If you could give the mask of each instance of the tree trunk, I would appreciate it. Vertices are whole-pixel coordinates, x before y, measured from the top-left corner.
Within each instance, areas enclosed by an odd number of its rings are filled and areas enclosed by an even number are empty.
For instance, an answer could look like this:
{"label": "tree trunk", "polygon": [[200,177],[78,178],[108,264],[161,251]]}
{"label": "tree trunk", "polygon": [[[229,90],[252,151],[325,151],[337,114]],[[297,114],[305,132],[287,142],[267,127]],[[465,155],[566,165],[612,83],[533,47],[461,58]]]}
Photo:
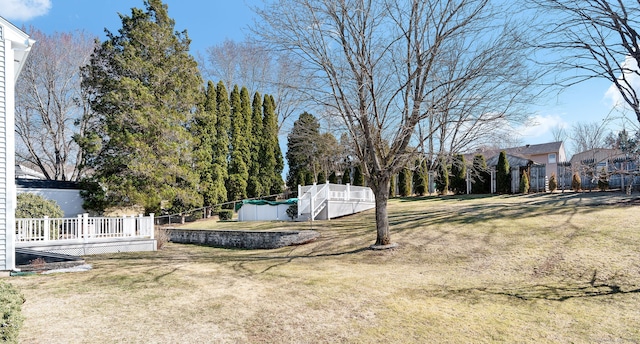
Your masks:
{"label": "tree trunk", "polygon": [[372,186],[375,197],[375,204],[377,237],[375,245],[387,245],[391,244],[387,206],[389,195],[390,177],[378,176]]}

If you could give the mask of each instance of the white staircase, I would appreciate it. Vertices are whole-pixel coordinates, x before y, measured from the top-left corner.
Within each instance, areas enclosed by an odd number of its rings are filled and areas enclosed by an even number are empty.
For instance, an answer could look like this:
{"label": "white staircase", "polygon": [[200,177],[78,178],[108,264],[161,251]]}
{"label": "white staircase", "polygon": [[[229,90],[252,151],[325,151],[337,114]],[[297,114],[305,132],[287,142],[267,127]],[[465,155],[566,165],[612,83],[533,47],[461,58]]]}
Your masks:
{"label": "white staircase", "polygon": [[315,184],[307,186],[298,186],[298,214],[297,221],[305,221],[326,220],[337,217],[352,214],[366,210],[371,209],[375,207],[375,198],[371,189],[367,187],[352,186],[348,184],[344,185],[336,184],[331,184],[327,182],[326,184]]}

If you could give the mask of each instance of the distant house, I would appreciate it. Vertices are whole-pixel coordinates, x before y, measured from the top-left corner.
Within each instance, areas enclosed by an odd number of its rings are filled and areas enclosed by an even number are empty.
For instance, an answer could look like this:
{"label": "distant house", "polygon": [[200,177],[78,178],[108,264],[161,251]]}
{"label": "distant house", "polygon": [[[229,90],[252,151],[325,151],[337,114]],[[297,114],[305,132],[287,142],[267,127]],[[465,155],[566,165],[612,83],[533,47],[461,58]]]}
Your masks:
{"label": "distant house", "polygon": [[596,148],[581,152],[573,155],[570,161],[572,169],[576,172],[584,171],[595,168],[599,170],[604,167],[608,172],[610,163],[616,159],[625,158],[626,156],[620,149]]}
{"label": "distant house", "polygon": [[0,16],[0,271],[9,271],[15,269],[15,209],[16,189],[14,180],[15,176],[15,136],[14,132],[15,124],[15,83],[34,42],[27,34],[16,27],[5,19]]}
{"label": "distant house", "polygon": [[15,166],[15,178],[18,179],[38,179],[42,180],[46,179],[45,175],[42,173],[34,170],[23,165],[17,164]]}
{"label": "distant house", "polygon": [[557,172],[558,163],[567,161],[563,141],[555,142],[541,144],[529,145],[504,149],[507,154],[524,156],[536,163],[546,165],[546,177],[550,177],[552,174]]}
{"label": "distant house", "polygon": [[[488,167],[496,167],[501,152],[505,151],[509,165],[512,170],[527,171],[530,175],[531,191],[543,191],[546,187],[546,182],[553,173],[557,173],[558,168],[558,164],[566,161],[566,156],[563,141],[549,143],[528,145],[499,149],[485,149],[479,150],[472,154],[467,154],[466,159],[468,162],[472,161],[474,155],[480,154],[484,156]],[[512,191],[517,192],[519,184],[519,174],[512,179]]]}

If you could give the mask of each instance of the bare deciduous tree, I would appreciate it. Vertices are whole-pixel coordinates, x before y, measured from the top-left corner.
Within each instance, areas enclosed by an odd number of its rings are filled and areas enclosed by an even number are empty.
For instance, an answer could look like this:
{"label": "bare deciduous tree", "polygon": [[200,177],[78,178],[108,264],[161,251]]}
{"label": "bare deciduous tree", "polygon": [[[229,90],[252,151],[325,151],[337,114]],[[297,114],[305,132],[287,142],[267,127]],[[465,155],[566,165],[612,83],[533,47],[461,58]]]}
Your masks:
{"label": "bare deciduous tree", "polygon": [[606,120],[601,123],[595,122],[584,123],[580,122],[576,123],[572,126],[571,135],[572,148],[573,152],[578,153],[599,148],[604,148],[606,144],[607,131],[608,129]]}
{"label": "bare deciduous tree", "polygon": [[555,53],[546,56],[559,56],[559,59],[545,62],[555,64],[562,70],[573,72],[565,73],[559,82],[565,86],[593,78],[603,78],[613,83],[624,101],[634,112],[640,122],[640,95],[637,90],[640,74],[640,31],[637,31],[640,26],[640,0],[635,0],[533,0],[545,14],[541,27],[546,37],[546,42],[540,46],[551,50]]}
{"label": "bare deciduous tree", "polygon": [[16,88],[16,132],[17,136],[16,153],[18,162],[26,163],[42,172],[48,180],[78,180],[81,172],[82,153],[74,139],[74,135],[83,135],[87,125],[86,115],[90,110],[85,98],[81,93],[79,71],[87,63],[95,43],[95,38],[82,32],[45,34],[37,29],[30,28],[31,35],[37,42],[27,60],[18,80]]}
{"label": "bare deciduous tree", "polygon": [[[520,31],[510,20],[514,15],[489,0],[423,0],[405,1],[383,0],[280,0],[269,4],[257,11],[261,19],[254,31],[265,40],[302,58],[305,75],[317,86],[312,94],[315,101],[339,115],[353,143],[356,155],[364,167],[364,173],[376,199],[376,245],[391,244],[387,206],[391,177],[416,157],[419,147],[441,129],[442,123],[449,124],[463,113],[465,107],[492,92],[503,92],[502,98],[493,93],[494,103],[482,111],[478,110],[461,128],[471,131],[483,122],[490,123],[500,120],[509,121],[511,106],[518,102],[532,83],[521,42]],[[430,119],[445,117],[431,125]],[[426,130],[418,132],[418,123]],[[452,57],[457,61],[452,67]]]}
{"label": "bare deciduous tree", "polygon": [[273,95],[276,103],[276,111],[279,117],[279,131],[292,115],[301,111],[301,104],[305,98],[297,89],[307,84],[300,73],[300,62],[295,60],[293,56],[272,51],[255,42],[237,42],[227,39],[223,43],[207,48],[204,57],[199,57],[202,73],[207,77],[223,81],[228,88],[232,88],[235,84],[247,87],[252,92],[257,91]]}

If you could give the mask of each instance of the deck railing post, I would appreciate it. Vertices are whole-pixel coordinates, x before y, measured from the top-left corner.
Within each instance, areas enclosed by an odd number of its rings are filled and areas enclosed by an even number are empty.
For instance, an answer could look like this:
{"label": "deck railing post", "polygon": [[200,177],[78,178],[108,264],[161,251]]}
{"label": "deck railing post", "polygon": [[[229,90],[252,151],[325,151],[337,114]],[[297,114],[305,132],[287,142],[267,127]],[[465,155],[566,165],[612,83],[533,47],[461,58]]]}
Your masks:
{"label": "deck railing post", "polygon": [[48,216],[44,216],[44,222],[43,220],[44,230],[44,241],[46,241],[50,240],[50,225],[49,218]]}
{"label": "deck railing post", "polygon": [[82,216],[82,227],[83,235],[85,243],[89,241],[90,232],[89,228],[88,213],[83,213]]}
{"label": "deck railing post", "polygon": [[298,184],[298,191],[297,196],[298,200],[297,205],[297,218],[299,218],[301,214],[302,207],[301,202],[301,196],[302,198],[301,191],[301,185]]}
{"label": "deck railing post", "polygon": [[348,183],[346,184],[345,201],[346,201],[350,200],[351,196],[351,187],[350,183]]}
{"label": "deck railing post", "polygon": [[155,232],[154,221],[154,213],[150,213],[149,216],[149,220],[147,223],[147,227],[151,239],[154,239]]}

